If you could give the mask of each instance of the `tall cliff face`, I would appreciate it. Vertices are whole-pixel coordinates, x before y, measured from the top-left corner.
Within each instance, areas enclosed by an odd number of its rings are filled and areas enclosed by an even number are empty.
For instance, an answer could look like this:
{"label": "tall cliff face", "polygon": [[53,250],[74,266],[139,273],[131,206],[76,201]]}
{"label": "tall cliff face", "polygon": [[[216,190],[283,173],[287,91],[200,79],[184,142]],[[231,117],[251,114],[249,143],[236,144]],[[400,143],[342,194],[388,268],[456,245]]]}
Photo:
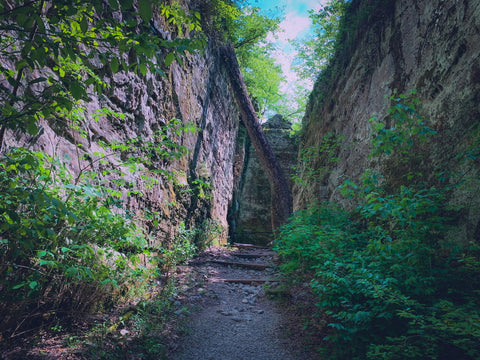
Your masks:
{"label": "tall cliff face", "polygon": [[[103,96],[92,96],[90,103],[80,104],[84,111],[69,128],[64,122],[42,121],[40,134],[34,137],[17,133],[7,132],[4,147],[23,146],[46,153],[62,160],[68,159],[68,167],[74,177],[85,171],[96,173],[96,181],[105,183],[120,191],[127,208],[135,214],[138,221],[143,221],[150,229],[154,242],[164,242],[171,238],[182,222],[191,228],[198,226],[210,218],[225,229],[221,241],[226,241],[227,213],[233,192],[233,165],[239,120],[237,108],[232,98],[224,67],[215,49],[211,47],[203,53],[192,54],[185,57],[183,67],[175,63],[169,67],[165,76],[148,73],[142,77],[131,71],[121,71],[113,75],[107,75],[105,81],[111,84]],[[162,131],[179,146],[186,148],[187,153],[179,158],[165,159],[158,155],[153,148],[158,142],[158,131]],[[119,161],[131,156],[145,157],[152,160],[151,165],[144,165],[131,172]],[[116,143],[125,144],[134,144],[134,150],[122,155],[104,147],[102,143],[109,145]],[[167,126],[171,119],[177,119],[180,127],[192,123],[197,130],[176,132],[176,127]],[[124,119],[108,114],[109,111],[125,114]],[[153,214],[159,220],[158,224],[150,219]],[[106,115],[96,117],[100,108]],[[165,176],[157,171],[162,170],[171,175]],[[99,64],[99,71],[109,72]]]}
{"label": "tall cliff face", "polygon": [[[373,130],[369,118],[377,115],[379,122],[388,122],[385,111],[391,106],[387,100],[396,88],[401,94],[416,88],[421,106],[420,113],[437,133],[432,143],[419,151],[428,159],[428,164],[419,165],[427,172],[432,164],[445,170],[461,173],[468,171],[472,178],[478,177],[478,163],[465,170],[453,156],[471,143],[471,127],[479,123],[480,116],[480,3],[475,0],[451,1],[438,0],[426,1],[407,0],[371,1],[353,1],[348,15],[349,22],[354,18],[358,26],[354,31],[347,32],[342,40],[343,45],[327,72],[317,82],[310,99],[304,122],[304,133],[301,145],[301,153],[306,155],[308,149],[318,149],[308,160],[304,160],[303,178],[306,182],[295,187],[294,209],[299,209],[307,204],[323,198],[338,202],[346,206],[353,206],[339,194],[338,186],[346,179],[358,180],[366,168],[380,169],[391,180],[402,176],[401,169],[395,169],[391,163],[374,158],[369,158]],[[450,201],[471,207],[469,212],[463,214],[461,230],[466,237],[478,236],[479,207],[480,199],[478,191],[454,191]],[[336,160],[332,162],[318,147],[327,136],[334,144]],[[316,168],[318,176],[311,178],[307,169],[311,165]]]}

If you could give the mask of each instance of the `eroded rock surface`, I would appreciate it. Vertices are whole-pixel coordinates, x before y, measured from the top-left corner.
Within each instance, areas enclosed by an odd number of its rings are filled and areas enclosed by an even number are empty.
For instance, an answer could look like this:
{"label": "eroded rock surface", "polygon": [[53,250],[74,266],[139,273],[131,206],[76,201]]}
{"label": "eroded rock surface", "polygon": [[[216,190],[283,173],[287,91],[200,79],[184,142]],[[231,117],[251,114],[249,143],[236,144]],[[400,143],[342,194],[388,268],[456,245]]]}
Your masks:
{"label": "eroded rock surface", "polygon": [[[123,194],[122,198],[128,209],[137,216],[137,221],[145,221],[151,229],[155,241],[162,242],[172,237],[182,221],[192,228],[211,218],[225,229],[222,240],[226,242],[227,212],[233,192],[233,167],[239,119],[238,111],[231,95],[224,69],[215,48],[209,47],[206,52],[187,55],[182,66],[175,62],[168,68],[165,76],[149,73],[142,77],[132,71],[124,71],[111,75],[99,63],[99,72],[107,73],[105,81],[110,85],[103,96],[92,96],[89,103],[81,104],[84,114],[77,119],[78,123],[67,124],[63,121],[41,122],[40,135],[33,137],[8,131],[4,147],[23,146],[42,151],[68,163],[68,167],[75,179],[81,172],[90,171],[97,175],[96,181],[111,185]],[[155,134],[162,130],[171,119],[177,119],[182,124],[193,124],[197,131],[176,133],[174,129],[168,130],[167,135],[178,145],[186,148],[187,154],[177,159],[165,159],[154,153]],[[101,142],[110,145],[114,143],[126,144],[136,140],[134,150],[124,156],[145,156],[153,161],[150,165],[142,165],[132,173],[119,160],[123,155],[110,155],[111,150],[101,146]],[[159,226],[154,226],[146,219],[157,212]],[[98,116],[99,111],[122,113],[125,118],[113,115]],[[204,187],[202,196],[194,196],[200,185]],[[172,179],[154,171],[163,170],[171,174]],[[114,184],[121,177],[123,184]]]}
{"label": "eroded rock surface", "polygon": [[[236,175],[238,183],[234,206],[231,211],[233,229],[230,230],[235,241],[248,242],[264,245],[272,241],[271,208],[271,193],[269,181],[252,146],[246,140],[243,165]],[[266,136],[284,172],[291,190],[293,186],[292,177],[297,159],[297,141],[295,136],[291,135],[291,124],[280,115],[276,115],[262,125]]]}
{"label": "eroded rock surface", "polygon": [[[347,207],[353,206],[339,193],[338,186],[346,179],[357,181],[365,169],[379,169],[393,182],[404,175],[399,168],[387,163],[378,162],[378,158],[369,158],[372,133],[371,117],[378,116],[378,121],[384,121],[386,112],[390,105],[387,99],[396,88],[399,93],[406,93],[415,88],[421,104],[420,113],[437,133],[433,143],[420,151],[426,160],[416,171],[427,172],[435,165],[446,171],[464,173],[466,169],[451,154],[456,154],[469,144],[471,128],[480,121],[480,3],[475,0],[451,1],[438,0],[426,1],[404,0],[390,1],[352,1],[352,19],[360,19],[358,29],[344,38],[343,51],[334,60],[329,74],[316,83],[305,116],[305,129],[300,150],[317,147],[329,132],[336,138],[345,137],[336,153],[338,160],[324,176],[308,177],[309,170],[305,167],[303,172],[305,183],[294,190],[294,208],[298,210],[319,199],[326,199],[340,203]],[[453,194],[451,202],[469,207],[470,211],[462,215],[461,238],[471,238],[478,230],[480,196],[478,191],[462,191]],[[329,164],[319,151],[308,165],[319,169]],[[467,169],[472,177],[478,176],[478,167]],[[369,9],[366,3],[374,3]]]}

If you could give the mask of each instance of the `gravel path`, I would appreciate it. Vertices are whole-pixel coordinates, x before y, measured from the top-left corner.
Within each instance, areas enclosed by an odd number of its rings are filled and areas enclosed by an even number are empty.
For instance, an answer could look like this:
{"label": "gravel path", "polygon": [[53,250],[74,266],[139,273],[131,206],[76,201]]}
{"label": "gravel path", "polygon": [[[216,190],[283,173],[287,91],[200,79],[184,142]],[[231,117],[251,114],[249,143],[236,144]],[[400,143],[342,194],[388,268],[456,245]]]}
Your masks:
{"label": "gravel path", "polygon": [[[305,359],[295,347],[299,344],[292,344],[283,323],[282,314],[277,303],[265,296],[264,283],[249,283],[226,282],[225,279],[274,279],[273,270],[269,268],[264,270],[254,270],[234,265],[219,264],[211,261],[230,261],[262,265],[272,263],[272,253],[265,250],[253,249],[231,251],[221,248],[212,248],[192,266],[191,270],[204,279],[203,286],[197,287],[196,292],[185,300],[196,306],[197,310],[192,312],[187,320],[188,332],[175,352],[170,355],[169,360],[288,360]],[[267,255],[263,257],[255,257],[260,252]],[[271,287],[276,284],[267,282]]]}

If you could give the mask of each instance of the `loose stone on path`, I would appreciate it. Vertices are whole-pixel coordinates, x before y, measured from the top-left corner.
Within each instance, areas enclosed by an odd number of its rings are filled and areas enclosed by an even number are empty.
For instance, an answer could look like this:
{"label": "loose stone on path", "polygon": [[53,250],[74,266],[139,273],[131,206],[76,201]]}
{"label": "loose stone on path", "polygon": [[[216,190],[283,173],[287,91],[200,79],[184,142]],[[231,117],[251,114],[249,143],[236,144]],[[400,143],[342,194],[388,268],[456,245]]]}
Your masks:
{"label": "loose stone on path", "polygon": [[[192,312],[187,322],[188,332],[176,351],[171,354],[169,360],[290,360],[305,359],[299,355],[294,357],[295,344],[290,343],[286,329],[282,323],[282,315],[277,303],[266,297],[263,285],[274,278],[273,269],[267,267],[263,270],[253,270],[247,267],[231,265],[226,265],[227,262],[236,262],[258,264],[272,264],[273,253],[263,250],[263,256],[254,256],[260,251],[253,249],[235,250],[243,255],[235,257],[234,253],[222,248],[214,248],[199,261],[193,271],[201,272],[207,269],[206,280],[202,286],[210,296],[203,298],[197,305],[199,309]],[[237,280],[229,283],[228,279]],[[247,279],[254,279],[250,284]]]}

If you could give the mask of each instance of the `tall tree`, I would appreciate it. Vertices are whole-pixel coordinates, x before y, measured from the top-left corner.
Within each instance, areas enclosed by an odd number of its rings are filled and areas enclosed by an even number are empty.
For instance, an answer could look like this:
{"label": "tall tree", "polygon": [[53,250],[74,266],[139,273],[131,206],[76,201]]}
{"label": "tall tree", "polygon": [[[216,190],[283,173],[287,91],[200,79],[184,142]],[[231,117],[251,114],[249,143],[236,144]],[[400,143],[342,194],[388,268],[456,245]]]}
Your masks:
{"label": "tall tree", "polygon": [[289,187],[284,174],[265,136],[248,93],[235,52],[233,45],[231,43],[221,47],[221,53],[226,67],[228,71],[235,98],[240,110],[242,120],[252,143],[269,180],[271,191],[272,227],[275,230],[285,223],[291,214],[292,208],[292,202]]}
{"label": "tall tree", "polygon": [[271,16],[263,12],[258,7],[244,6],[245,1],[217,0],[209,0],[202,4],[203,21],[207,23],[203,27],[208,32],[210,37],[222,43],[227,42],[232,42],[242,72],[247,89],[256,110],[260,115],[264,115],[267,110],[277,111],[278,105],[282,99],[280,92],[280,84],[284,79],[281,67],[277,64],[272,56],[274,49],[271,43],[267,40],[268,36],[279,29],[280,18]]}

